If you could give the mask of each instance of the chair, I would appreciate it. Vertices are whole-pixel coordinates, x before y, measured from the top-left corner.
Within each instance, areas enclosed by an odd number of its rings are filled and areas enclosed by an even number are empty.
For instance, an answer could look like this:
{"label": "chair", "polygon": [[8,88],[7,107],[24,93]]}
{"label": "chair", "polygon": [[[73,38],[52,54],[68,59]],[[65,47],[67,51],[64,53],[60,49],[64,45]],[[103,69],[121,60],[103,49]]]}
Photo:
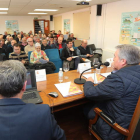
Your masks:
{"label": "chair", "polygon": [[29,51],[28,54],[28,58],[30,63],[30,58],[32,51]]}
{"label": "chair", "polygon": [[47,55],[50,61],[54,63],[56,67],[55,73],[59,72],[59,68],[62,68],[62,60],[60,58],[58,49],[46,49],[45,52]]}
{"label": "chair", "polygon": [[94,110],[96,113],[96,115],[94,119],[90,120],[89,121],[89,132],[94,135],[95,138],[96,136],[97,140],[103,140],[103,137],[102,139],[100,135],[96,130],[95,128],[94,130],[94,125],[97,121],[100,116],[107,124],[108,124],[114,129],[125,136],[125,140],[138,140],[140,136],[139,129],[140,131],[140,118],[139,120],[140,116],[140,97],[139,97],[134,113],[132,118],[128,129],[125,129],[123,128],[113,120],[105,114],[104,113],[103,111],[98,108],[95,108]]}
{"label": "chair", "polygon": [[98,56],[101,62],[102,59],[102,52],[103,54],[102,48],[96,48],[94,44],[88,44],[90,45],[86,45],[90,47],[93,52],[93,54],[97,56],[97,58]]}

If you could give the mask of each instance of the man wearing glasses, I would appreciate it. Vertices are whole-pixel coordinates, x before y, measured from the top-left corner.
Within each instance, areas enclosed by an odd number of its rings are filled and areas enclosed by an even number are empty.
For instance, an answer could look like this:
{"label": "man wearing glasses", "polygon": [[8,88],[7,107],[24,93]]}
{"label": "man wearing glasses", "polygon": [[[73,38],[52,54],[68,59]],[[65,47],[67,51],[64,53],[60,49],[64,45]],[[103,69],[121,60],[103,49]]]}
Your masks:
{"label": "man wearing glasses", "polygon": [[27,39],[28,45],[24,48],[26,49],[24,49],[27,55],[28,55],[29,50],[30,51],[34,51],[35,50],[35,46],[33,42],[33,39],[32,38],[28,38],[28,41]]}

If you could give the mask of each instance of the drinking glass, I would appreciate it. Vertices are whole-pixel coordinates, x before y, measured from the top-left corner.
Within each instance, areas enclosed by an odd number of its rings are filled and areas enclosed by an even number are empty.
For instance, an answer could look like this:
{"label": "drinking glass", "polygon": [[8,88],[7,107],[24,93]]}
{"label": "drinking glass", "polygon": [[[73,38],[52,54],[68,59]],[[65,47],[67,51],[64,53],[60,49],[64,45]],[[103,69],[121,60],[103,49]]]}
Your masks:
{"label": "drinking glass", "polygon": [[[63,66],[63,70],[64,72],[68,72],[69,70],[69,63],[64,63]],[[68,76],[64,76],[65,79],[68,79]]]}

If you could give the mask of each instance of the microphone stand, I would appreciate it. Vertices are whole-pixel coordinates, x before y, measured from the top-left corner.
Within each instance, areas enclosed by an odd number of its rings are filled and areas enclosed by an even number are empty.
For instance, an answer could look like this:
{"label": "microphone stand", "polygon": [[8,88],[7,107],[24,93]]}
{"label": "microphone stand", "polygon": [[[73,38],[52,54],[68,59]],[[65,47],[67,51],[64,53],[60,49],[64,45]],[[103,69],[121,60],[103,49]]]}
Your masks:
{"label": "microphone stand", "polygon": [[[80,78],[76,78],[74,81],[74,83],[79,84],[83,84],[87,81],[85,79],[81,78],[84,72],[85,72],[92,69],[98,68],[99,70],[100,66],[101,65],[94,65],[94,66],[88,69],[83,71],[80,76]],[[95,73],[95,72],[94,71],[94,73]]]}

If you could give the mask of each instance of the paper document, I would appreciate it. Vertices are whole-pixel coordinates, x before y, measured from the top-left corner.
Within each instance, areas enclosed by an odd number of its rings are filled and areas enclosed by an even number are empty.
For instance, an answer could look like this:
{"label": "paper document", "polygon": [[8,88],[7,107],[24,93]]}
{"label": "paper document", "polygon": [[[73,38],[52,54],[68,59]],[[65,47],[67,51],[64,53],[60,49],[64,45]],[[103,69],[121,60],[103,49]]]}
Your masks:
{"label": "paper document", "polygon": [[82,75],[87,78],[92,77],[93,81],[94,79],[94,84],[98,84],[102,82],[103,80],[104,82],[105,77],[101,76],[100,74],[96,74],[92,73],[93,74],[88,74]]}
{"label": "paper document", "polygon": [[112,73],[110,72],[106,73],[101,73],[102,76],[106,77]]}
{"label": "paper document", "polygon": [[82,94],[82,91],[76,86],[77,85],[71,82],[65,82],[67,83],[63,83],[55,84],[56,87],[62,95],[63,97],[67,97],[79,94]]}
{"label": "paper document", "polygon": [[48,61],[41,58],[40,60],[39,58],[39,62],[42,64],[44,64],[48,62]]}
{"label": "paper document", "polygon": [[76,58],[80,56],[78,56],[72,56],[72,58]]}

